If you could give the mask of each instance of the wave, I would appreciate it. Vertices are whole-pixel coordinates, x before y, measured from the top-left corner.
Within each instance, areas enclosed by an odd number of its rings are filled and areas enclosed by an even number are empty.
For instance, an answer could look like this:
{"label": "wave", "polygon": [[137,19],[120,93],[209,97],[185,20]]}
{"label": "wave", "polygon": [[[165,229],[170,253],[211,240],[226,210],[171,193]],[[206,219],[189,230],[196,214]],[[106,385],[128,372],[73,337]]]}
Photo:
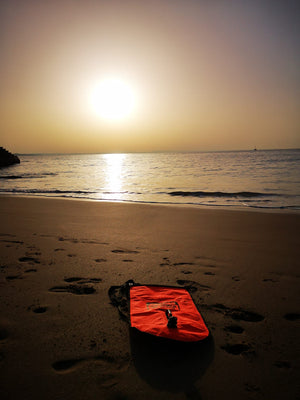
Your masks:
{"label": "wave", "polygon": [[[243,207],[268,210],[275,209],[298,211],[300,210],[300,205],[285,204],[287,205],[272,204],[272,200],[261,199],[257,200],[238,199],[238,202],[229,200],[219,203],[217,200],[212,202],[210,200],[206,201],[195,202],[193,200],[182,202],[171,201],[143,199],[130,199],[128,198],[124,199],[116,197],[107,198],[97,197],[102,192],[95,191],[71,190],[58,190],[22,189],[4,189],[0,188],[0,193],[28,195],[47,197],[69,198],[97,201],[103,201],[133,203],[156,204],[185,205],[208,207],[229,208]],[[103,192],[101,194],[137,194],[132,192]],[[222,193],[226,196],[228,194],[221,192],[204,192],[207,197],[212,196],[211,193]],[[229,193],[229,197],[233,198],[237,193]],[[198,192],[182,192],[185,193],[200,193]],[[250,193],[248,192],[236,192],[239,193]],[[183,193],[179,191],[173,193]],[[179,196],[179,194],[175,194],[174,196]],[[263,194],[257,194],[263,196]],[[277,196],[281,196],[278,193]]]}
{"label": "wave", "polygon": [[49,195],[53,194],[66,195],[75,195],[73,196],[80,195],[92,195],[96,194],[111,195],[125,194],[134,195],[139,195],[142,193],[138,192],[122,191],[118,192],[106,191],[100,192],[102,191],[68,190],[63,190],[55,189],[51,190],[51,189],[47,190],[43,189],[20,189],[12,188],[4,189],[0,188],[0,193],[11,193],[34,194],[38,194],[45,195],[49,194]]}
{"label": "wave", "polygon": [[10,180],[13,179],[22,179],[23,177],[24,176],[15,175],[11,175],[9,176],[0,176],[0,179]]}
{"label": "wave", "polygon": [[143,194],[140,192],[124,191],[102,191],[104,192],[100,192],[105,195],[122,194],[139,195]]}
{"label": "wave", "polygon": [[94,194],[98,192],[90,191],[84,191],[78,190],[80,191],[72,190],[51,190],[31,189],[0,189],[0,192],[5,193],[15,193],[34,194],[88,194]]}
{"label": "wave", "polygon": [[31,174],[15,175],[8,175],[0,176],[0,179],[6,180],[23,179],[29,179],[42,178],[50,176],[56,176],[59,174],[55,173],[29,173]]}
{"label": "wave", "polygon": [[245,198],[270,197],[268,196],[280,196],[279,194],[271,193],[250,192],[246,191],[238,192],[231,192],[211,191],[174,191],[167,193],[172,196],[194,197],[198,197],[200,198],[205,197],[232,198],[236,197]]}

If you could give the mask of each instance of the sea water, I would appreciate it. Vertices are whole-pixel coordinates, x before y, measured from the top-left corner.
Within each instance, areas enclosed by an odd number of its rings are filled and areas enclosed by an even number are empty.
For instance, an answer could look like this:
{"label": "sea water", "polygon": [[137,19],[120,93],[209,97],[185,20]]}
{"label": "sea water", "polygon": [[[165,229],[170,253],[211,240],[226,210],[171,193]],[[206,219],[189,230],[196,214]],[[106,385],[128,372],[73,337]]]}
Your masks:
{"label": "sea water", "polygon": [[0,169],[0,193],[6,194],[85,199],[100,201],[115,201],[157,203],[239,208],[263,208],[300,210],[300,149],[287,150],[214,152],[172,153],[89,154],[19,154],[20,164]]}

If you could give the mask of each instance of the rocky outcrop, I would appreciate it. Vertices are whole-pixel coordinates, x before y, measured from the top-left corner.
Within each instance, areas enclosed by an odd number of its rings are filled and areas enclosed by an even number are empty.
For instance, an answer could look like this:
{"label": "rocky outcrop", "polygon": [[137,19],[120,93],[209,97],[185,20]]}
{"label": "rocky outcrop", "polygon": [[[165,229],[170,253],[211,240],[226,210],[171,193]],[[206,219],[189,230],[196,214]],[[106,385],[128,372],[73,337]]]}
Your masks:
{"label": "rocky outcrop", "polygon": [[0,147],[0,168],[3,167],[4,167],[18,163],[20,163],[20,161],[19,157],[11,153],[2,147]]}

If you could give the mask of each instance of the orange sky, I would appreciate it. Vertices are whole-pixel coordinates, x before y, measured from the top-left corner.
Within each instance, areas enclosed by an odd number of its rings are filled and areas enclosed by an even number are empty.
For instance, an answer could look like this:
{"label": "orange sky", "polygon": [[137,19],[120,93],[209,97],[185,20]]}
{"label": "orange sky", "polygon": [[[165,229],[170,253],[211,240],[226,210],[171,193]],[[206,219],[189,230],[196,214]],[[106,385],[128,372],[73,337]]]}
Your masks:
{"label": "orange sky", "polygon": [[[299,119],[299,6],[297,1],[187,0],[118,0],[53,0],[49,1],[29,0],[7,0],[0,3],[1,88],[0,107],[0,144],[17,153],[52,152],[102,152],[219,150],[265,148],[285,148],[300,147]],[[106,121],[91,111],[89,93],[96,83],[109,76],[119,77],[132,86],[137,94],[137,108],[130,118],[121,122]]]}

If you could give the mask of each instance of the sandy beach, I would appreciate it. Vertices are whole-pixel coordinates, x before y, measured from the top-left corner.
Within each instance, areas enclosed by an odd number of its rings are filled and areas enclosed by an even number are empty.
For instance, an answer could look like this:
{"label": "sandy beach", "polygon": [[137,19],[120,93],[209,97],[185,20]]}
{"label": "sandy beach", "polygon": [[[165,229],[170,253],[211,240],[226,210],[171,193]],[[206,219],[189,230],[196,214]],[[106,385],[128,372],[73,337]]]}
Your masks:
{"label": "sandy beach", "polygon": [[[299,243],[300,221],[299,214],[260,212],[155,205],[95,202],[71,200],[11,197],[0,197],[0,391],[2,400],[61,399],[203,399],[280,399],[293,400],[299,397],[299,319],[300,315],[299,292]],[[210,340],[198,346],[160,346],[136,337],[111,303],[107,292],[112,285],[121,285],[130,278],[139,283],[185,286],[192,288],[192,295],[211,333]]]}

